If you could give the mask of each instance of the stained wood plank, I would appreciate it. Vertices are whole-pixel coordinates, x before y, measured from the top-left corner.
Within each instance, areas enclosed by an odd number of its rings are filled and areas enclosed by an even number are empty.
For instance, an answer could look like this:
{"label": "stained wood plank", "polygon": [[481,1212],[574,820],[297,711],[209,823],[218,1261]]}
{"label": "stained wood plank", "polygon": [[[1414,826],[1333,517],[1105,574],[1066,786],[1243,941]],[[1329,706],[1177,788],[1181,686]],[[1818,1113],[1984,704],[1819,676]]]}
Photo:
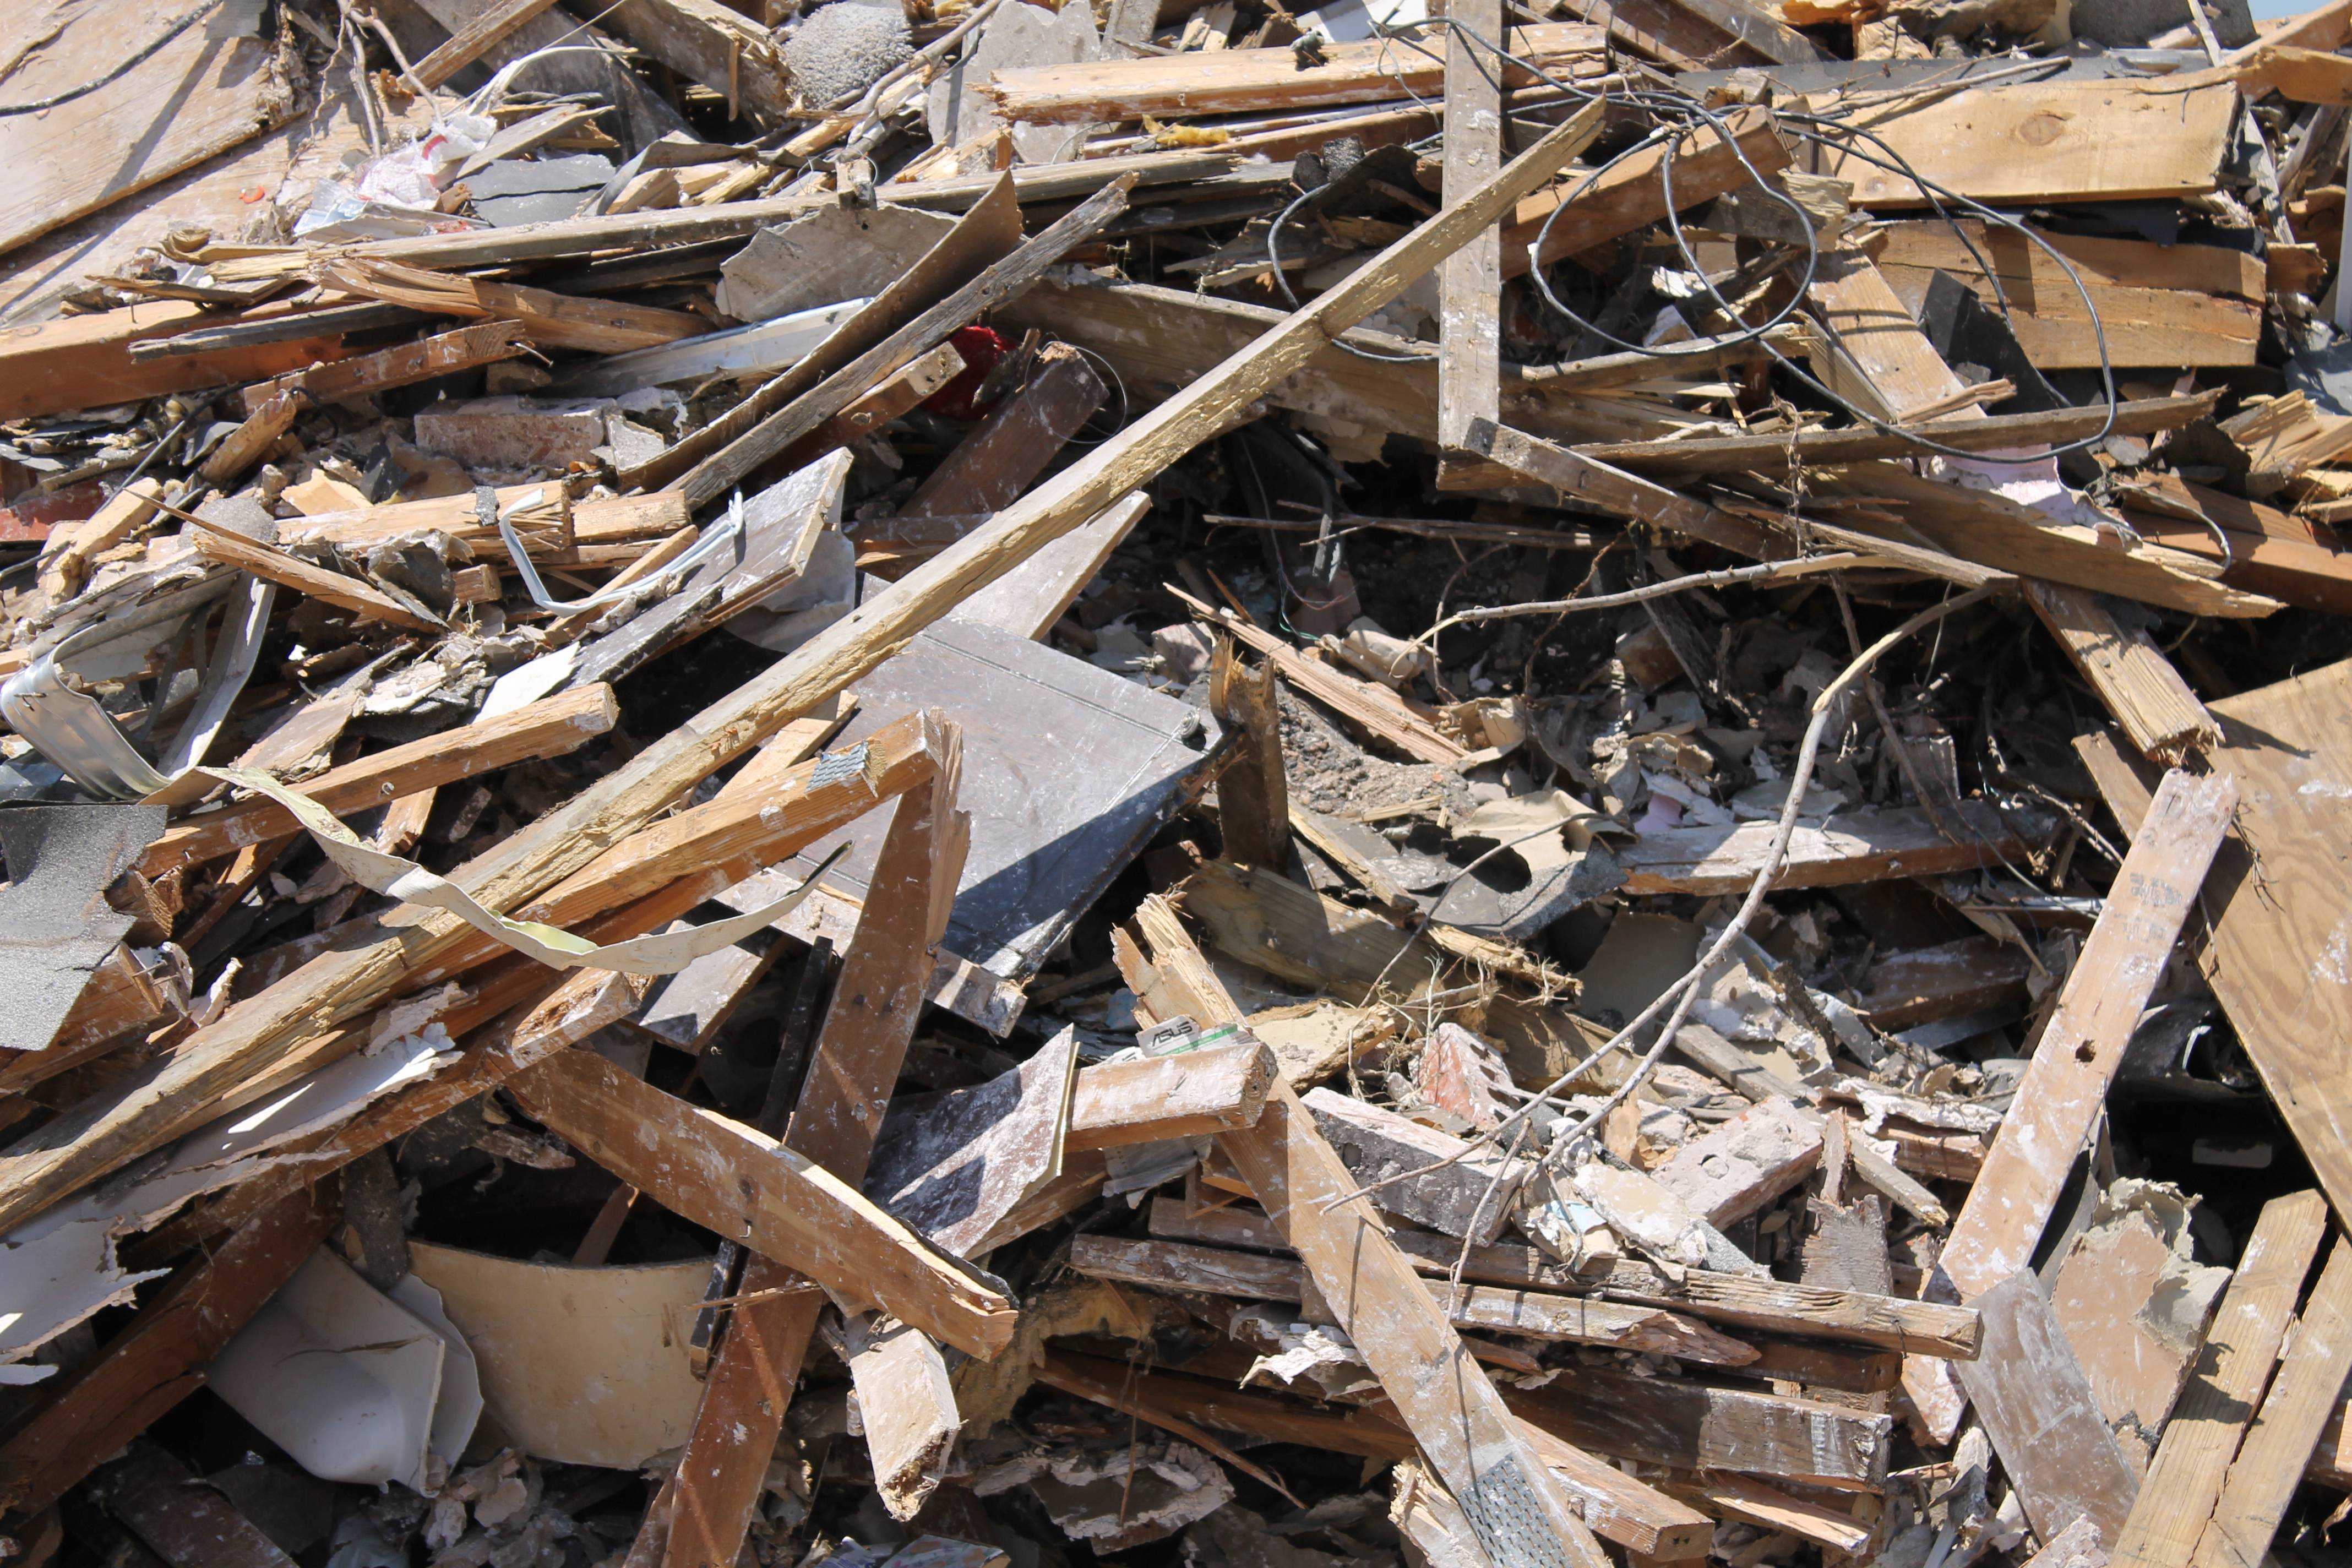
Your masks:
{"label": "stained wood plank", "polygon": [[[2225,737],[2212,764],[2239,785],[2236,838],[2220,856],[2202,900],[2212,922],[2200,963],[2339,1216],[2352,1212],[2352,1149],[2339,1130],[2352,1124],[2352,994],[2336,954],[2352,921],[2352,850],[2341,828],[2342,801],[2352,795],[2352,663],[2346,662],[2210,704]],[[2143,832],[2147,786],[2103,735],[2076,742],[2126,833]]]}
{"label": "stained wood plank", "polygon": [[[19,104],[60,100],[38,113],[16,113],[0,120],[0,161],[15,174],[0,197],[0,251],[91,212],[243,142],[289,118],[298,104],[295,84],[282,76],[272,42],[263,34],[232,34],[206,21],[212,8],[189,0],[156,5],[142,0],[105,0],[62,14],[18,7],[0,42],[12,62],[9,100]],[[155,52],[107,80],[131,52],[168,33]]]}
{"label": "stained wood plank", "polygon": [[[1455,252],[1440,269],[1439,441],[1444,447],[1461,447],[1473,419],[1500,420],[1499,388],[1502,235],[1488,230]],[[1443,192],[1455,195],[1489,178],[1501,163],[1504,139],[1502,78],[1470,36],[1511,46],[1502,0],[1454,0],[1446,14],[1454,24],[1444,34]]]}
{"label": "stained wood plank", "polygon": [[[961,732],[923,719],[940,764],[931,786],[900,801],[886,834],[865,906],[804,1076],[802,1095],[784,1133],[783,1149],[812,1161],[853,1187],[861,1182],[913,1028],[969,844],[969,825],[955,805],[961,770]],[[741,1305],[731,1315],[675,1479],[640,1531],[640,1550],[673,1568],[728,1568],[736,1562],[824,1300],[804,1292]],[[758,1246],[744,1275],[744,1291],[785,1290],[802,1282],[792,1260]]]}
{"label": "stained wood plank", "polygon": [[2023,1269],[1973,1297],[1985,1323],[1986,1343],[1982,1360],[1956,1365],[2038,1536],[2047,1541],[2082,1518],[2091,1520],[2104,1539],[2115,1539],[2131,1510],[2139,1483],[2102,1414],[2076,1356],[2032,1271]]}
{"label": "stained wood plank", "polygon": [[2190,1381],[2175,1405],[2136,1502],[2121,1531],[2111,1538],[2114,1568],[2177,1568],[2191,1560],[2272,1371],[2297,1300],[2327,1227],[2327,1205],[2316,1191],[2306,1191],[2275,1198],[2263,1206],[2199,1354]]}
{"label": "stained wood plank", "polygon": [[2192,1561],[2197,1568],[2242,1568],[2263,1560],[2327,1420],[2338,1407],[2347,1373],[2352,1371],[2352,1244],[2339,1237],[2296,1321],[2292,1339],[2252,1427],[2247,1431]]}
{"label": "stained wood plank", "polygon": [[[2196,777],[2176,769],[2166,776],[2148,829],[2135,844],[2035,1045],[2025,1077],[1938,1258],[1937,1283],[1966,1303],[2001,1284],[2028,1266],[2074,1161],[2087,1139],[2122,1054],[2230,824],[2237,787],[2224,775]],[[2003,1429],[1989,1413],[1988,1425],[1999,1452],[2021,1465],[2036,1435],[2028,1430]],[[1965,1380],[1973,1394],[1996,1383],[2035,1378],[2032,1367],[1982,1367]],[[1937,1368],[1916,1363],[1906,1370],[1906,1383],[1930,1389],[1942,1382]],[[1948,1409],[1948,1402],[1922,1393],[1914,1404]]]}

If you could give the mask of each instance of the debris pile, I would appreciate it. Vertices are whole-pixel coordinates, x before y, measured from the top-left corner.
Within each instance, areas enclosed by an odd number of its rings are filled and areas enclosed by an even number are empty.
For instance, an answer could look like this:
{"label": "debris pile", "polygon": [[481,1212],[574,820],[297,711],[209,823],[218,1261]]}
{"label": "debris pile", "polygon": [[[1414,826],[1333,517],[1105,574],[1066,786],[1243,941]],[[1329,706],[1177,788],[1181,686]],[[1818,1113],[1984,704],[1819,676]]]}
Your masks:
{"label": "debris pile", "polygon": [[2342,282],[2352,1],[2259,25],[2236,0],[43,0],[0,17],[0,1557],[13,1568],[1058,1568],[1100,1557],[1201,1568],[2325,1563],[2348,1545],[2352,1144],[2352,291]]}

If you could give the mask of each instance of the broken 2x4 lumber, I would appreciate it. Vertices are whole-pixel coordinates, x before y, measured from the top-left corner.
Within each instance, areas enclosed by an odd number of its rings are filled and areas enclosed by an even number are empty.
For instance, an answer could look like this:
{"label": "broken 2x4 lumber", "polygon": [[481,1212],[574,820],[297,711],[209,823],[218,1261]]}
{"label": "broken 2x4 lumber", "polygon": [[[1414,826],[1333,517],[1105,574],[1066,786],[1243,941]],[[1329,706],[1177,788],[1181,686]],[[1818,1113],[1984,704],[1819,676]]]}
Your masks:
{"label": "broken 2x4 lumber", "polygon": [[[1499,230],[1487,230],[1456,251],[1440,268],[1440,341],[1438,437],[1441,447],[1459,448],[1473,419],[1499,420],[1502,237]],[[1472,39],[1507,39],[1504,0],[1454,0],[1444,37],[1443,192],[1456,193],[1483,182],[1499,166],[1504,142],[1503,83]],[[1447,467],[1441,458],[1440,484]]]}
{"label": "broken 2x4 lumber", "polygon": [[1416,761],[1451,767],[1465,761],[1471,752],[1436,728],[1434,710],[1380,684],[1340,670],[1302,652],[1230,611],[1218,610],[1171,587],[1171,591],[1196,615],[1265,658],[1288,684],[1332,710],[1365,733]]}
{"label": "broken 2x4 lumber", "polygon": [[1732,1470],[1850,1491],[1885,1489],[1893,1446],[1892,1417],[1810,1400],[1570,1364],[1539,1390],[1512,1389],[1505,1397],[1518,1415],[1591,1452],[1681,1468]]}
{"label": "broken 2x4 lumber", "polygon": [[[566,754],[611,730],[618,717],[618,705],[610,686],[591,686],[540,700],[483,721],[355,760],[303,782],[300,792],[332,813],[349,815],[422,790],[463,780],[520,762]],[[182,819],[142,851],[141,873],[152,879],[299,829],[292,812],[268,798],[256,797]]]}
{"label": "broken 2x4 lumber", "polygon": [[977,1356],[987,1357],[1009,1343],[1017,1314],[1013,1303],[821,1166],[745,1124],[686,1103],[631,1076],[593,1051],[564,1051],[551,1056],[509,1081],[508,1089],[522,1108],[586,1155],[683,1217],[806,1273],[852,1300],[873,1304]]}
{"label": "broken 2x4 lumber", "polygon": [[[926,714],[920,721],[940,760],[930,786],[900,800],[885,837],[865,907],[805,1070],[802,1094],[784,1135],[782,1151],[811,1162],[853,1187],[864,1178],[887,1102],[920,1010],[933,950],[942,934],[969,845],[969,822],[955,805],[961,773],[961,732]],[[709,1373],[692,1433],[675,1475],[641,1531],[641,1552],[674,1568],[730,1568],[740,1553],[823,1300],[805,1292],[738,1305]],[[754,1259],[743,1274],[743,1294],[791,1288],[804,1270],[753,1241]],[[894,1306],[893,1314],[928,1330],[932,1327]]]}
{"label": "broken 2x4 lumber", "polygon": [[2347,1373],[2352,1371],[2352,1244],[2339,1237],[2298,1317],[2268,1392],[2233,1460],[2192,1562],[2193,1568],[2240,1568],[2263,1560],[2327,1421],[2339,1406]]}
{"label": "broken 2x4 lumber", "polygon": [[[1115,122],[1270,110],[1281,111],[1406,98],[1437,99],[1444,94],[1444,61],[1435,51],[1401,47],[1387,39],[1326,45],[1319,64],[1308,64],[1288,50],[1239,49],[998,70],[985,89],[1005,120],[1051,123]],[[1519,26],[1511,37],[1515,59],[1502,72],[1506,87],[1524,88],[1538,80],[1521,59],[1559,76],[1599,75],[1603,68],[1601,30],[1578,23]]]}
{"label": "broken 2x4 lumber", "polygon": [[[1980,1334],[1976,1312],[1965,1307],[1690,1268],[1675,1279],[1648,1264],[1621,1258],[1601,1270],[1578,1273],[1526,1245],[1463,1246],[1454,1238],[1391,1226],[1391,1237],[1422,1271],[1445,1274],[1460,1260],[1466,1279],[1519,1289],[1586,1291],[1632,1304],[1652,1305],[1704,1320],[1783,1335],[1963,1359],[1977,1355]],[[1230,1205],[1192,1215],[1178,1199],[1155,1198],[1149,1220],[1155,1237],[1284,1251],[1287,1246],[1262,1213]]]}
{"label": "broken 2x4 lumber", "polygon": [[425,89],[436,89],[553,5],[556,0],[488,0],[470,20],[417,62],[407,75]]}
{"label": "broken 2x4 lumber", "polygon": [[1244,1042],[1124,1062],[1089,1066],[1078,1071],[1065,1148],[1072,1152],[1177,1138],[1197,1137],[1255,1124],[1276,1079],[1275,1057],[1260,1043]]}
{"label": "broken 2x4 lumber", "polygon": [[2098,597],[2085,590],[2030,579],[2022,586],[2027,602],[2114,716],[2136,749],[2155,763],[2173,766],[2220,743],[2219,725],[2145,629],[2123,626]]}
{"label": "broken 2x4 lumber", "polygon": [[[1449,1286],[1443,1279],[1425,1279],[1423,1283],[1457,1328],[1646,1352],[1724,1366],[1745,1366],[1759,1359],[1756,1347],[1664,1310],[1493,1286]],[[1165,1241],[1082,1236],[1072,1240],[1068,1267],[1088,1276],[1162,1290],[1196,1291],[1257,1300],[1301,1301],[1308,1286],[1305,1269],[1295,1261],[1244,1252]]]}
{"label": "broken 2x4 lumber", "polygon": [[521,323],[533,342],[544,346],[610,353],[645,348],[698,334],[709,329],[707,321],[690,313],[554,292],[353,255],[330,261],[322,268],[322,281],[347,293],[444,315],[513,320]]}
{"label": "broken 2x4 lumber", "polygon": [[2327,1229],[2327,1205],[2317,1191],[2305,1191],[2273,1199],[2263,1206],[2204,1341],[2193,1374],[2169,1416],[2135,1504],[2121,1531],[2110,1538],[2114,1568],[2179,1568],[2191,1561],[2274,1364],[2304,1283]]}
{"label": "broken 2x4 lumber", "polygon": [[1979,451],[2053,445],[2100,434],[2139,435],[2179,427],[2210,415],[2219,399],[2218,391],[2130,401],[2116,405],[2112,426],[2105,405],[2038,413],[1971,417],[1950,416],[1909,423],[1894,434],[1867,427],[1799,430],[1782,433],[1586,446],[1576,448],[1581,457],[1646,474],[1676,475],[1784,471],[1794,467],[1930,453],[1927,442]]}
{"label": "broken 2x4 lumber", "polygon": [[[349,612],[360,620],[380,622],[408,630],[436,635],[448,629],[445,625],[414,611],[361,579],[315,565],[278,548],[224,527],[197,521],[189,524],[195,553],[202,559],[237,568],[247,574]],[[278,394],[279,400],[290,401],[290,395]]]}
{"label": "broken 2x4 lumber", "polygon": [[[710,773],[873,669],[915,633],[1062,535],[1079,528],[1216,432],[1271,386],[1297,372],[1337,333],[1392,300],[1516,200],[1549,179],[1599,132],[1604,110],[1597,102],[1540,139],[1487,184],[1408,233],[1331,289],[959,542],[552,811],[462,868],[453,879],[489,909],[509,908],[590,863],[597,848],[648,820]],[[453,916],[440,915],[320,956],[190,1036],[163,1072],[58,1119],[0,1154],[0,1228],[11,1227],[150,1149],[184,1107],[254,1075],[321,1025],[353,1016],[394,994],[414,970],[472,930]]]}
{"label": "broken 2x4 lumber", "polygon": [[256,413],[275,393],[296,392],[315,404],[352,399],[515,357],[525,351],[530,333],[523,321],[500,320],[463,327],[328,364],[315,366],[246,388],[243,397],[248,414]]}
{"label": "broken 2x4 lumber", "polygon": [[[1936,814],[1916,807],[1864,808],[1799,825],[1770,881],[1772,889],[1840,886],[1933,875],[1997,865],[2023,856],[2031,847],[2007,816],[1989,802],[1969,800]],[[1720,827],[1670,828],[1645,833],[1618,851],[1628,874],[1622,891],[1640,895],[1676,893],[1713,896],[1744,892],[1763,866],[1777,824],[1758,821]]]}
{"label": "broken 2x4 lumber", "polygon": [[[1440,1481],[1450,1489],[1489,1553],[1538,1552],[1547,1561],[1601,1568],[1607,1560],[1573,1501],[1517,1428],[1507,1406],[1369,1204],[1295,1093],[1277,1083],[1256,1126],[1219,1134],[1218,1146],[1240,1170],[1273,1225],[1297,1252],[1326,1305],[1359,1349]],[[1167,919],[1143,931],[1154,952],[1126,948],[1121,956],[1139,995],[1156,983],[1204,1028],[1242,1022],[1239,1011],[1182,927]]]}
{"label": "broken 2x4 lumber", "polygon": [[[2068,1171],[2088,1138],[2129,1038],[2229,826],[2238,791],[2227,775],[2197,777],[2176,769],[2166,775],[2147,828],[2127,856],[2040,1037],[2018,1093],[1939,1256],[1935,1279],[1964,1303],[1992,1289],[2027,1267],[2057,1202]],[[1942,1368],[1914,1360],[1905,1374],[1916,1408],[1944,1443],[1956,1436],[1959,1406],[1945,1392]],[[1962,1373],[1971,1391],[1993,1381],[2032,1373],[1984,1360]],[[2004,1458],[2033,1441],[2032,1433],[2004,1430],[1988,1419],[1990,1433]]]}

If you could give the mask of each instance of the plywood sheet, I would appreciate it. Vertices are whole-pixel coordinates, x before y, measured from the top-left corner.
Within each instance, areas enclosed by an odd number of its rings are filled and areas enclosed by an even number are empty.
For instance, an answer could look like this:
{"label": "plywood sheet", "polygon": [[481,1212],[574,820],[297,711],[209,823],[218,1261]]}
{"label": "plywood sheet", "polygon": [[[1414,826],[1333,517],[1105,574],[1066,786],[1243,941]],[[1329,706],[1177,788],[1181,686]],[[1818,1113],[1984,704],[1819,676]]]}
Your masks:
{"label": "plywood sheet", "polygon": [[[12,176],[0,190],[0,250],[55,228],[241,143],[287,119],[297,106],[270,37],[259,32],[259,6],[235,3],[205,8],[200,0],[34,0],[0,9],[0,60],[13,64],[0,94],[12,106],[64,98],[43,111],[0,116],[0,163]],[[177,28],[155,52],[105,85],[76,94],[158,37]]]}

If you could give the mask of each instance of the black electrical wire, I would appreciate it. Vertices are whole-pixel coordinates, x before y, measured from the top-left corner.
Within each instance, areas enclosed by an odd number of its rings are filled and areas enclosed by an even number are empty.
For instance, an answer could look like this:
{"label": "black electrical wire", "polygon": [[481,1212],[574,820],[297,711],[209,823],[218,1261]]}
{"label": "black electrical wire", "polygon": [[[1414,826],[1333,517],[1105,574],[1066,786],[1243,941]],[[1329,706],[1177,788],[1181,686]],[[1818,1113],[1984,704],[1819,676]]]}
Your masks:
{"label": "black electrical wire", "polygon": [[[2119,403],[2106,333],[2086,284],[2068,258],[2020,220],[1930,181],[1879,136],[1828,116],[1772,109],[1775,126],[1802,126],[1798,137],[1901,175],[1920,191],[1937,218],[1949,226],[1984,276],[2004,321],[2011,318],[2011,304],[1995,268],[1951,209],[2019,234],[2051,258],[2081,296],[2096,340],[2106,415],[2098,432],[2023,457],[2005,457],[1953,447],[1919,436],[1853,404],[1791,361],[1765,334],[1794,314],[1818,276],[1821,252],[1817,226],[1801,204],[1764,177],[1718,112],[1690,94],[1666,88],[1598,92],[1567,81],[1450,17],[1437,17],[1399,25],[1380,25],[1377,31],[1433,59],[1442,58],[1410,35],[1421,29],[1445,27],[1502,62],[1513,64],[1579,102],[1604,101],[1633,107],[1669,121],[1588,174],[1549,216],[1530,247],[1531,258],[1539,255],[1559,218],[1601,177],[1630,157],[1661,147],[1660,175],[1668,229],[1675,249],[1713,303],[1741,328],[1724,336],[1731,342],[1754,342],[1801,384],[1858,421],[1885,434],[1900,436],[1928,453],[1975,462],[2026,467],[2098,445],[2112,432]],[[1701,124],[1713,131],[1759,191],[1790,213],[1805,238],[1805,258],[1789,300],[1765,321],[1747,324],[1698,262],[1672,195],[1675,162],[1682,140]],[[1582,317],[1558,298],[1539,264],[1529,272],[1540,298],[1568,322],[1616,348],[1666,361],[1695,353],[1720,353],[1724,341],[1692,349],[1636,343],[1618,337]],[[1268,229],[1267,255],[1278,289],[1294,310],[1298,302],[1280,265],[1279,236],[1295,213],[1325,189],[1321,186],[1288,205]],[[1343,342],[1339,346],[1360,358],[1389,363],[1416,362],[1427,357],[1381,354]],[[1858,140],[1878,151],[1852,145]]]}

